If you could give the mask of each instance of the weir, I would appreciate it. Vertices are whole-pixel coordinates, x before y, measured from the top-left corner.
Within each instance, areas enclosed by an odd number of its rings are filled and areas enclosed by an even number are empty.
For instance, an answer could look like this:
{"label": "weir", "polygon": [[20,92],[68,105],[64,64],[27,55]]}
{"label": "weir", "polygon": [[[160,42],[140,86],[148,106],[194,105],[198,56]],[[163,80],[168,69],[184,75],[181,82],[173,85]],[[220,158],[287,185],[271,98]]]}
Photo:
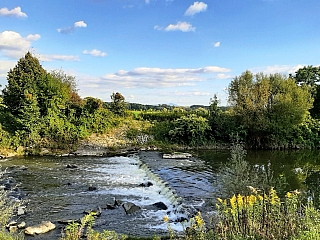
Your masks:
{"label": "weir", "polygon": [[[200,201],[193,201],[193,198],[199,199],[198,193],[199,189],[192,190],[192,185],[185,185],[194,179],[183,175],[190,173],[177,169],[169,168],[160,164],[168,164],[161,159],[150,167],[149,163],[137,156],[128,157],[72,157],[68,158],[38,157],[15,158],[3,163],[4,167],[18,166],[24,164],[27,170],[17,170],[14,178],[20,183],[20,190],[26,197],[26,214],[19,217],[29,225],[34,225],[44,221],[50,221],[57,224],[60,219],[78,219],[84,216],[84,212],[100,208],[102,209],[102,215],[95,220],[95,229],[99,231],[106,230],[113,230],[117,232],[137,236],[150,236],[168,234],[166,224],[162,218],[168,215],[171,228],[177,231],[184,231],[181,221],[187,220],[196,213],[195,207]],[[126,214],[121,206],[113,210],[107,209],[107,205],[114,205],[115,199],[125,202],[130,202],[140,207],[140,210],[132,214]],[[38,239],[57,239],[61,232],[57,231],[42,235]],[[159,202],[165,204],[167,209],[161,209],[152,205]],[[66,167],[69,164],[77,167],[71,169]],[[200,187],[209,189],[209,185],[202,186],[198,183]],[[185,194],[187,188],[189,196]],[[60,228],[65,227],[60,224]]]}

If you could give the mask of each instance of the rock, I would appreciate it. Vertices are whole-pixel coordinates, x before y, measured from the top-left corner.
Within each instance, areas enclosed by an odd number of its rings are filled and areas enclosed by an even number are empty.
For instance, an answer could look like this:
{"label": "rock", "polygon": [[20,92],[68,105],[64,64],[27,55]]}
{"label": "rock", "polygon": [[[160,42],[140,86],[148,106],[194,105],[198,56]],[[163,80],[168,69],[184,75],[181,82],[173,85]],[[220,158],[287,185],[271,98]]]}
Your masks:
{"label": "rock", "polygon": [[174,153],[170,154],[163,154],[163,158],[166,159],[186,159],[191,157],[193,156],[189,153]]}
{"label": "rock", "polygon": [[25,230],[25,234],[29,235],[42,234],[48,232],[56,228],[55,224],[54,224],[49,221],[44,221],[39,224],[32,226],[26,228]]}
{"label": "rock", "polygon": [[116,206],[114,205],[107,204],[106,207],[106,209],[111,210],[117,209],[116,208]]}
{"label": "rock", "polygon": [[153,186],[153,183],[148,181],[149,182],[139,184],[138,186],[141,187],[148,187]]}
{"label": "rock", "polygon": [[153,204],[151,204],[159,209],[163,210],[167,210],[169,208],[162,202],[157,202]]}
{"label": "rock", "polygon": [[184,217],[179,217],[174,221],[177,222],[183,222],[188,221],[188,219]]}
{"label": "rock", "polygon": [[80,220],[81,219],[61,219],[57,221],[58,223],[63,224],[67,224],[75,222],[78,222],[79,224]]}
{"label": "rock", "polygon": [[40,153],[40,155],[46,155],[50,153],[51,152],[47,149],[43,148]]}
{"label": "rock", "polygon": [[129,202],[125,202],[127,203],[123,203],[122,205],[126,213],[127,214],[131,214],[136,212],[140,210],[141,208],[133,203]]}
{"label": "rock", "polygon": [[93,209],[85,210],[84,213],[87,214],[92,214],[92,216],[97,216],[97,217],[101,215],[102,214],[102,210],[99,206],[97,209],[91,210]]}
{"label": "rock", "polygon": [[26,214],[25,213],[24,207],[18,207],[17,214],[19,216]]}
{"label": "rock", "polygon": [[18,230],[18,227],[16,226],[10,226],[9,228],[9,232],[12,233]]}
{"label": "rock", "polygon": [[97,187],[90,185],[88,189],[88,191],[93,191],[97,190]]}
{"label": "rock", "polygon": [[122,201],[118,199],[115,199],[114,204],[114,206],[118,206],[122,205]]}
{"label": "rock", "polygon": [[26,227],[26,223],[25,222],[21,222],[21,223],[17,225],[18,229],[21,229]]}
{"label": "rock", "polygon": [[13,226],[17,224],[17,222],[15,221],[11,221],[5,226],[8,228],[11,226]]}
{"label": "rock", "polygon": [[73,169],[74,169],[79,167],[73,164],[67,164],[66,168]]}

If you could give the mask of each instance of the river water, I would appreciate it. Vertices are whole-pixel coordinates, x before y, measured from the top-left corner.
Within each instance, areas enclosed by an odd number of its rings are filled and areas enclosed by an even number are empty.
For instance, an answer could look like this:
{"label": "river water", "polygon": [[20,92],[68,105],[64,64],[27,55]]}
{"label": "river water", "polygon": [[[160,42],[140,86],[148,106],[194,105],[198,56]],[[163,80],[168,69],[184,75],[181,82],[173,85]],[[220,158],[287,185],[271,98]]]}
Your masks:
{"label": "river water", "polygon": [[[0,162],[3,168],[8,168],[9,174],[19,185],[14,196],[23,199],[27,214],[20,216],[19,221],[26,221],[27,225],[37,224],[43,221],[50,221],[58,225],[56,230],[40,236],[32,237],[32,239],[59,239],[64,226],[58,220],[78,219],[84,216],[84,212],[101,208],[103,213],[96,219],[94,229],[99,230],[105,229],[136,236],[150,236],[167,234],[166,225],[162,218],[167,215],[174,230],[182,231],[183,227],[180,221],[189,218],[199,211],[208,216],[213,213],[211,206],[212,200],[219,197],[217,171],[229,158],[229,151],[198,151],[197,158],[175,160],[162,158],[161,154],[157,152],[141,152],[133,156],[107,157],[19,157]],[[256,152],[252,151],[247,154],[247,160],[252,164],[257,165],[270,164],[276,174],[285,174],[290,184],[289,189],[310,189],[318,186],[314,183],[320,179],[317,173],[320,168],[320,155],[318,151],[279,152],[263,151]],[[132,214],[126,214],[122,207],[111,210],[106,209],[107,204],[112,205],[115,199],[136,204],[142,209]],[[158,202],[162,202],[169,208],[165,210],[157,209],[151,205]],[[152,186],[146,187],[138,186],[144,183],[152,183]],[[76,168],[67,168],[67,164],[76,166]],[[97,188],[89,192],[89,186]]]}

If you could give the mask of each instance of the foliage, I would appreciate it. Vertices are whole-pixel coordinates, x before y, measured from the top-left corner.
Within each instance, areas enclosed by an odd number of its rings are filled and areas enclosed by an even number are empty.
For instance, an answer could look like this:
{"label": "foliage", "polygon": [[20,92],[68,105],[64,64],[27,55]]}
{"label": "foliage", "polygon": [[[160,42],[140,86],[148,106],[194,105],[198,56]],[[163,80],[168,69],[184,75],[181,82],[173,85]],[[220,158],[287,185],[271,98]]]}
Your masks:
{"label": "foliage", "polygon": [[173,125],[174,129],[170,130],[169,133],[170,139],[179,143],[190,145],[200,145],[205,142],[206,136],[206,132],[211,129],[210,128],[207,119],[204,118],[200,116],[194,115],[196,114],[192,114],[187,116],[182,116],[181,118],[177,119],[173,122]]}
{"label": "foliage", "polygon": [[87,240],[102,240],[106,239],[111,240],[123,240],[127,238],[127,236],[123,235],[119,235],[116,233],[117,232],[104,230],[103,232],[98,232],[94,230],[93,231],[94,219],[94,213],[90,213],[81,218],[80,223],[74,222],[71,223],[66,226],[64,236],[59,240],[77,240],[84,239],[83,237],[85,234]]}
{"label": "foliage", "polygon": [[18,114],[20,109],[23,108],[23,104],[26,94],[31,94],[35,96],[36,92],[35,88],[37,83],[42,81],[43,77],[46,73],[40,64],[38,59],[32,56],[31,52],[27,52],[25,56],[19,60],[16,66],[8,72],[7,81],[8,79],[8,84],[3,90],[3,100],[4,104],[8,107],[9,111],[15,116]]}
{"label": "foliage", "polygon": [[299,233],[306,217],[306,216],[301,215],[309,211],[309,206],[305,207],[305,212],[302,212],[301,203],[299,200],[297,192],[288,192],[285,197],[285,201],[281,201],[275,190],[272,188],[267,192],[259,193],[256,189],[252,188],[252,194],[248,195],[233,195],[231,198],[223,200],[219,198],[218,201],[217,208],[219,215],[219,220],[216,229],[218,237],[224,239],[235,239],[240,238],[249,239],[288,239],[296,237]]}
{"label": "foliage", "polygon": [[239,120],[239,123],[247,130],[247,142],[253,147],[259,148],[269,144],[271,140],[275,141],[279,140],[279,136],[284,137],[291,128],[296,125],[302,123],[312,105],[312,99],[307,87],[303,86],[297,86],[294,80],[279,74],[272,74],[268,76],[261,73],[254,75],[251,72],[247,71],[240,76],[233,79],[229,86],[229,102],[233,107],[233,109]]}
{"label": "foliage", "polygon": [[128,105],[125,101],[125,99],[123,95],[121,93],[117,92],[111,95],[111,98],[112,102],[110,104],[109,108],[113,113],[117,115],[124,116],[125,112],[128,107]]}
{"label": "foliage", "polygon": [[311,111],[310,112],[313,117],[319,118],[320,116],[320,89],[319,85],[320,79],[320,67],[315,67],[311,65],[298,69],[295,73],[295,75],[290,75],[291,78],[295,80],[298,85],[307,86],[314,99],[313,106],[313,108],[309,110]]}

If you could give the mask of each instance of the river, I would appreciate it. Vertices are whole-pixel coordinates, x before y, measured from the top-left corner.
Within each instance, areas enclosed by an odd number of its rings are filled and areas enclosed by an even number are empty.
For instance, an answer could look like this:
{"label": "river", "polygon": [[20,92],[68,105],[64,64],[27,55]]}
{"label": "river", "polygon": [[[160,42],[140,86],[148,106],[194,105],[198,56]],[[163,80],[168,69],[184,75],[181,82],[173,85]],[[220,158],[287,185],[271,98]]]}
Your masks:
{"label": "river", "polygon": [[[19,185],[14,196],[23,199],[23,203],[26,207],[26,213],[20,217],[18,221],[26,221],[28,226],[44,221],[50,221],[58,225],[56,230],[40,236],[32,237],[32,239],[58,239],[61,235],[64,225],[57,222],[60,220],[81,218],[85,212],[99,208],[103,210],[100,217],[96,218],[95,229],[100,230],[104,229],[137,236],[149,236],[166,234],[166,225],[163,221],[163,217],[167,215],[173,228],[177,231],[183,231],[181,220],[187,219],[199,210],[205,215],[210,216],[213,212],[211,205],[212,201],[219,196],[217,172],[220,167],[229,160],[229,151],[199,151],[196,158],[177,160],[162,159],[161,154],[157,152],[141,152],[135,155],[118,157],[17,157],[0,162],[3,168],[8,168],[10,175]],[[298,189],[315,190],[319,181],[318,168],[320,171],[320,153],[316,151],[249,151],[246,158],[252,165],[260,165],[269,164],[276,174],[285,174],[289,183],[288,190]],[[127,215],[121,207],[112,210],[106,209],[107,204],[112,205],[115,199],[136,204],[142,209],[137,212]],[[151,205],[157,202],[162,202],[169,208],[165,210],[157,209]],[[138,185],[150,182],[153,186],[143,187]],[[89,187],[97,188],[92,191],[89,191]],[[76,168],[67,168],[68,164]]]}

